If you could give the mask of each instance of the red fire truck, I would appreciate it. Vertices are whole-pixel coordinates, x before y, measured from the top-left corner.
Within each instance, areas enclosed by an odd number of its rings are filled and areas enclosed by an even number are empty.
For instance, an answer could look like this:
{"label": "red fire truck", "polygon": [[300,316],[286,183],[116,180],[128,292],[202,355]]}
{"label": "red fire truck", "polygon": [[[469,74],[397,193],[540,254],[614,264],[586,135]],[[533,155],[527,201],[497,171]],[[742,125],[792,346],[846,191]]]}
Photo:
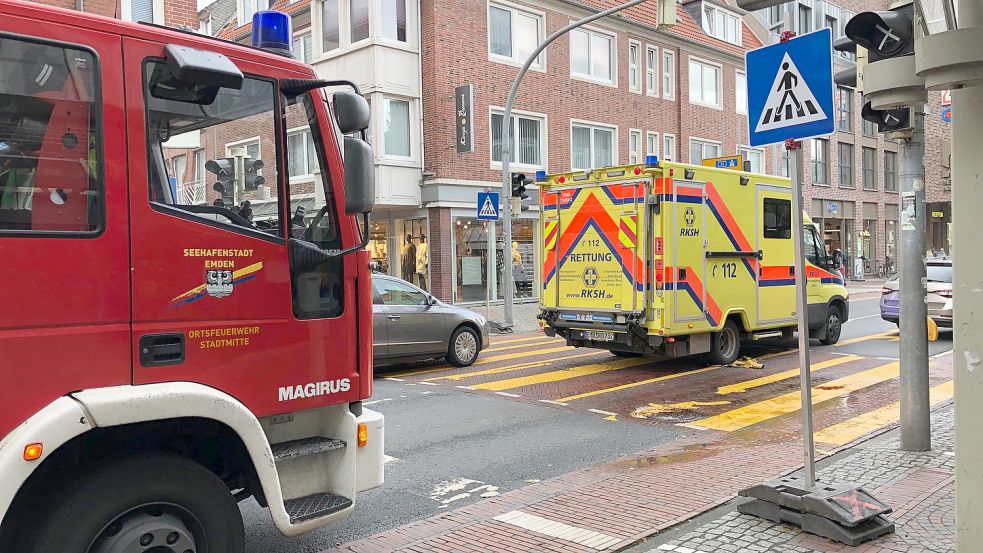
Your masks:
{"label": "red fire truck", "polygon": [[320,80],[311,68],[289,57],[290,19],[274,12],[261,12],[253,22],[254,48],[146,24],[133,24],[22,2],[4,0],[0,5],[0,509],[0,551],[48,553],[242,552],[245,534],[237,502],[250,497],[269,509],[275,527],[292,537],[349,515],[357,492],[380,486],[383,480],[383,416],[361,406],[372,393],[372,292],[365,244],[374,195],[372,151],[364,139],[370,108],[351,83]]}

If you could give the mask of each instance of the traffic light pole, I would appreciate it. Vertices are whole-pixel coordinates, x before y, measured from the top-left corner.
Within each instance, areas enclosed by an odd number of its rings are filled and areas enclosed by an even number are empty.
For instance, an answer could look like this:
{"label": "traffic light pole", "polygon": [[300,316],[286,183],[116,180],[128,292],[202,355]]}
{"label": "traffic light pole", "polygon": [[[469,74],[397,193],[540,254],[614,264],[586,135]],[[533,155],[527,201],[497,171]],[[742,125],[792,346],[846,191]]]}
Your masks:
{"label": "traffic light pole", "polygon": [[506,327],[510,329],[514,327],[514,276],[511,269],[511,255],[507,253],[511,248],[512,236],[511,175],[510,171],[512,136],[511,114],[515,98],[522,80],[529,69],[545,48],[556,39],[574,29],[648,0],[632,0],[625,3],[589,16],[568,25],[550,35],[531,53],[519,71],[507,97],[503,114],[502,167],[502,208],[504,249],[503,254],[507,259],[503,276],[504,314]]}
{"label": "traffic light pole", "polygon": [[912,130],[909,137],[902,140],[900,147],[900,198],[901,212],[900,287],[900,399],[901,449],[908,451],[926,451],[931,449],[927,320],[925,255],[926,249],[925,178],[924,157],[924,110],[919,106],[911,109]]}

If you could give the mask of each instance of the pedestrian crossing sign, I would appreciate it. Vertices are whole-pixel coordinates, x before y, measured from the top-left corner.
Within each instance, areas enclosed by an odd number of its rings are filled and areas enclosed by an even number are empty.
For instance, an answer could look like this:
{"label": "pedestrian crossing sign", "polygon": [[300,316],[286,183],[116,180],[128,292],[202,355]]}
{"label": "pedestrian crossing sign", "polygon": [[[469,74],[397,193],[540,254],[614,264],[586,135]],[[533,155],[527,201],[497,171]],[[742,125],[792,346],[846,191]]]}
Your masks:
{"label": "pedestrian crossing sign", "polygon": [[477,218],[480,220],[488,220],[497,221],[499,218],[499,193],[495,192],[478,192],[477,199]]}
{"label": "pedestrian crossing sign", "polygon": [[832,45],[832,31],[828,28],[748,52],[745,57],[747,75],[750,142],[751,146],[760,146],[782,142],[787,139],[803,139],[827,135],[834,132]]}

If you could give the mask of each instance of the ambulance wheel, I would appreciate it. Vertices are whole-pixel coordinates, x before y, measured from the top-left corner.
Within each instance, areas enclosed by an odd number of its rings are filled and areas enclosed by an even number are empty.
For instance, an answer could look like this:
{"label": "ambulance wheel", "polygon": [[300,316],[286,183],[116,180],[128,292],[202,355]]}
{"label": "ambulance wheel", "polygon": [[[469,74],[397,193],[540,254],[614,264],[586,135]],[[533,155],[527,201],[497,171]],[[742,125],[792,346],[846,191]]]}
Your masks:
{"label": "ambulance wheel", "polygon": [[477,358],[480,351],[481,343],[477,333],[471,328],[466,326],[462,326],[457,328],[450,338],[447,359],[448,363],[456,367],[466,367],[472,365]]}
{"label": "ambulance wheel", "polygon": [[740,351],[740,334],[736,325],[733,321],[727,321],[721,331],[717,332],[711,334],[710,347],[708,358],[711,363],[717,365],[728,365],[734,362],[738,358]]}
{"label": "ambulance wheel", "polygon": [[29,539],[31,544],[23,551],[31,553],[242,553],[244,549],[244,529],[240,511],[227,486],[213,473],[198,463],[177,455],[157,454],[138,456],[90,467],[85,476],[68,485],[49,505],[48,515]]}
{"label": "ambulance wheel", "polygon": [[830,305],[827,310],[826,316],[823,329],[823,338],[819,339],[823,345],[832,345],[839,341],[842,329],[842,316],[839,308],[834,305]]}

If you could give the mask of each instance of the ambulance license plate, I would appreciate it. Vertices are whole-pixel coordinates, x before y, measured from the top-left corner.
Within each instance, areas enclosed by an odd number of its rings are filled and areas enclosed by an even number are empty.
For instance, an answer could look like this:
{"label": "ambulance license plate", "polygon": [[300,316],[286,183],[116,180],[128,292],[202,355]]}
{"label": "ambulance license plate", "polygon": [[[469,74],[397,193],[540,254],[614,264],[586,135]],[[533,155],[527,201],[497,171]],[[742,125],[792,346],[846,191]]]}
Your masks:
{"label": "ambulance license plate", "polygon": [[584,335],[585,339],[595,341],[614,341],[615,337],[614,332],[608,331],[600,331],[588,330],[584,331]]}

